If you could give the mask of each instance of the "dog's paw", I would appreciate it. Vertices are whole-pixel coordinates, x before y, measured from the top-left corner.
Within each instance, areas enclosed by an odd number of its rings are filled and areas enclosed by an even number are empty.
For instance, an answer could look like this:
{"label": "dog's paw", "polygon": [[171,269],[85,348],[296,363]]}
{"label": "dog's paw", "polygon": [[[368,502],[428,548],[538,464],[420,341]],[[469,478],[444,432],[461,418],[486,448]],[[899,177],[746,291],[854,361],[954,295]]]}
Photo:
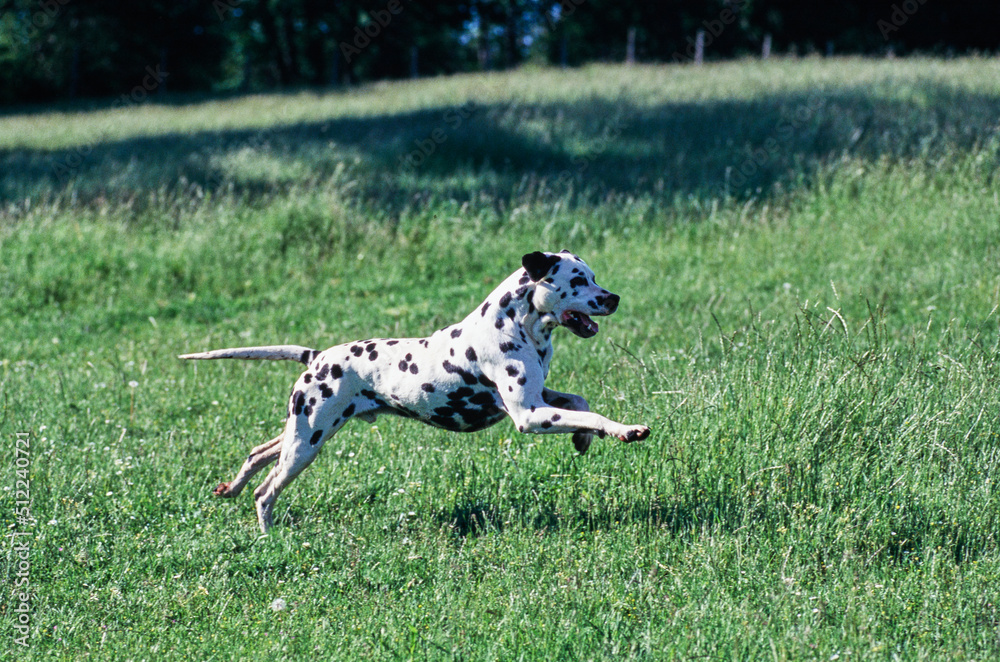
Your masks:
{"label": "dog's paw", "polygon": [[214,489],[213,494],[218,497],[227,497],[232,496],[229,492],[230,484],[229,482],[222,482]]}
{"label": "dog's paw", "polygon": [[623,434],[618,436],[619,439],[624,442],[629,443],[636,441],[642,440],[648,437],[650,433],[650,429],[645,426],[635,426],[630,428]]}
{"label": "dog's paw", "polygon": [[590,446],[594,435],[590,433],[577,432],[572,435],[572,440],[575,448],[581,456],[586,453]]}

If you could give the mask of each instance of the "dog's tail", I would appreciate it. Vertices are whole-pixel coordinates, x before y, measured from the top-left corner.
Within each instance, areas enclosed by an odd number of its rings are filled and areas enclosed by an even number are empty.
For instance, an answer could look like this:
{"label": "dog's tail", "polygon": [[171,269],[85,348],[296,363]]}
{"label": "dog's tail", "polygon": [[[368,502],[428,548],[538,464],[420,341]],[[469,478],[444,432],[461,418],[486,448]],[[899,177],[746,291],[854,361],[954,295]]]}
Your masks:
{"label": "dog's tail", "polygon": [[181,355],[177,358],[188,360],[221,359],[279,360],[293,360],[307,365],[319,354],[318,350],[296,345],[274,345],[268,346],[224,349]]}

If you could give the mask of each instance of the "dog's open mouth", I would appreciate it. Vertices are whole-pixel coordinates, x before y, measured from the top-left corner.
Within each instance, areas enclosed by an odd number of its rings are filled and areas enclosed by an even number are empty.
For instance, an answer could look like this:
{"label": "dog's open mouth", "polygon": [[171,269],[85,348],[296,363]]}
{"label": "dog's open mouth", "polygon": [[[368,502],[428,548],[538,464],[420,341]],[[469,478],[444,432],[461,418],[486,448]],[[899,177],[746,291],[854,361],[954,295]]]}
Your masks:
{"label": "dog's open mouth", "polygon": [[581,312],[572,310],[567,310],[561,314],[561,325],[567,328],[576,335],[582,338],[589,338],[595,336],[598,332],[599,326],[589,316]]}

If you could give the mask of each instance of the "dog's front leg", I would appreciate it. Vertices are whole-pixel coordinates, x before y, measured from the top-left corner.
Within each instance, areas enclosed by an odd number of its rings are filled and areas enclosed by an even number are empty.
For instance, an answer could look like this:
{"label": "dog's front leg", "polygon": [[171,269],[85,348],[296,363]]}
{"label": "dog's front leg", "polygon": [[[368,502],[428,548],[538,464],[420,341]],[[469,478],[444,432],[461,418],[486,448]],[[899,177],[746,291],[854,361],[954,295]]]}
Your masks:
{"label": "dog's front leg", "polygon": [[[547,388],[543,388],[542,397],[546,404],[558,408],[589,412],[590,410],[588,402],[581,396],[574,394],[564,393]],[[574,432],[571,437],[575,448],[581,455],[586,453],[592,442],[594,434],[590,432]]]}
{"label": "dog's front leg", "polygon": [[556,434],[560,433],[609,435],[626,442],[641,440],[649,435],[649,428],[641,425],[631,426],[616,422],[593,412],[568,408],[574,406],[584,409],[587,402],[578,396],[547,391],[553,403],[560,402],[564,406],[558,407],[548,403],[545,398],[546,391],[540,383],[526,379],[523,384],[515,380],[518,371],[512,371],[511,379],[500,379],[498,386],[507,412],[520,432],[535,434]]}
{"label": "dog's front leg", "polygon": [[[610,435],[623,441],[630,442],[646,438],[650,432],[648,427],[640,425],[626,425],[589,411],[584,398],[544,389],[544,371],[534,351],[522,351],[516,352],[504,352],[502,359],[482,364],[486,376],[495,383],[496,392],[503,401],[504,408],[521,433],[548,434],[558,433]],[[564,406],[555,406],[545,400],[546,391],[552,403],[558,402]]]}
{"label": "dog's front leg", "polygon": [[508,411],[519,431],[523,433],[542,434],[573,433],[595,433],[601,436],[610,435],[626,442],[631,442],[647,438],[650,432],[648,427],[639,425],[631,426],[613,421],[596,413],[576,411],[551,407],[539,398],[539,404]]}

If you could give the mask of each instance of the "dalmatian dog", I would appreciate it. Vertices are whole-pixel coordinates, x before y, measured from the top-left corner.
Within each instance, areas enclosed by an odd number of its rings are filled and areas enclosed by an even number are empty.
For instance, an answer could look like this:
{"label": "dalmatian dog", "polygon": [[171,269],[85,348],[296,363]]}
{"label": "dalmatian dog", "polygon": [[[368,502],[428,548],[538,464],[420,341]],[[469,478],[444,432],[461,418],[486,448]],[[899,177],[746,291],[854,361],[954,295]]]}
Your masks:
{"label": "dalmatian dog", "polygon": [[569,433],[579,454],[587,452],[593,437],[609,435],[628,443],[648,437],[649,427],[619,423],[592,412],[583,397],[551,390],[544,386],[553,352],[550,336],[555,328],[564,327],[582,339],[596,336],[599,327],[590,317],[614,314],[621,298],[597,285],[593,271],[577,256],[565,251],[558,253],[533,252],[522,257],[522,268],[510,275],[465,319],[423,338],[365,340],[338,345],[323,351],[292,345],[226,349],[182,355],[180,359],[270,359],[299,361],[307,366],[292,388],[284,430],[279,436],[253,449],[233,481],[221,483],[213,493],[220,497],[237,497],[252,476],[269,464],[278,461],[254,493],[259,526],[265,534],[272,525],[274,504],[281,491],[316,458],[324,443],[353,417],[373,423],[380,414],[395,414],[455,432],[479,431],[509,416],[521,433]]}

